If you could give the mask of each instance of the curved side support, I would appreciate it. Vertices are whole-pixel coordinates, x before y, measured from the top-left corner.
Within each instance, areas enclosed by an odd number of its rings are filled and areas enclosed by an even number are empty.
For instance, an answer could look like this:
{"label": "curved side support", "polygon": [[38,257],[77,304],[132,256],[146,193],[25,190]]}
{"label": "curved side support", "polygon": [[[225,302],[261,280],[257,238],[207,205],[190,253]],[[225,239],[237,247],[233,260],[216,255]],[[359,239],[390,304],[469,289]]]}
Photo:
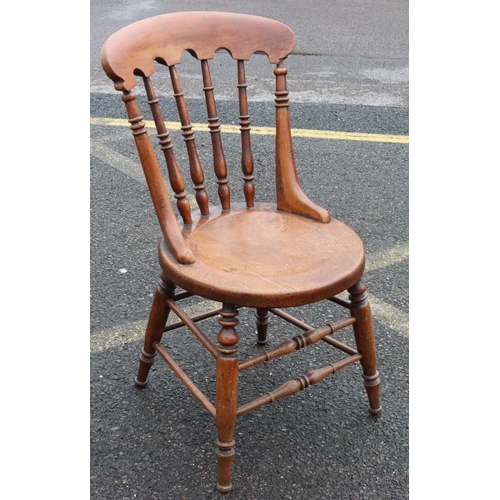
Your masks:
{"label": "curved side support", "polygon": [[286,85],[286,78],[287,70],[279,66],[275,69],[276,81],[275,103],[276,109],[276,179],[277,209],[284,211],[299,214],[323,223],[328,223],[331,218],[329,213],[322,207],[309,199],[302,190],[297,174],[291,134],[288,93]]}
{"label": "curved side support", "polygon": [[182,264],[187,264],[194,263],[196,260],[193,253],[186,243],[179,228],[164,182],[155,154],[136,101],[136,94],[129,92],[124,92],[122,99],[125,103],[132,131],[136,144],[140,160],[162,232],[177,261]]}

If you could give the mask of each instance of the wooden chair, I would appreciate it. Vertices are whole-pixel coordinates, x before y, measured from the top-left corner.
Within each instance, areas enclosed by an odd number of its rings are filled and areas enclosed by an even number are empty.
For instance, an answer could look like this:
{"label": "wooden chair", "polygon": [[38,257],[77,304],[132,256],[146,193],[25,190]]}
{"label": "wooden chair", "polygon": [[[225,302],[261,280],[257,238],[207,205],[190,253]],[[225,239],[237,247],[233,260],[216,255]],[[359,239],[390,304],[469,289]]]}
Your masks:
{"label": "wooden chair", "polygon": [[[183,12],[157,16],[134,23],[113,34],[104,44],[101,52],[103,68],[123,97],[132,131],[162,233],[159,245],[159,262],[163,272],[153,301],[140,358],[136,385],[143,388],[155,356],[159,354],[216,421],[217,431],[218,491],[231,491],[231,469],[235,451],[234,430],[237,417],[317,383],[332,373],[359,361],[372,414],[380,414],[379,383],[371,314],[365,286],[362,282],[365,258],[363,244],[355,232],[308,198],[300,188],[293,151],[286,80],[287,71],[281,63],[295,48],[295,36],[287,26],[274,20],[250,15],[210,12]],[[266,54],[275,68],[276,144],[275,159],[276,181],[276,203],[258,203],[253,200],[255,193],[245,70],[245,62],[256,52]],[[236,62],[241,138],[241,165],[245,203],[232,203],[209,64],[220,48],[226,49]],[[241,371],[314,344],[321,340],[348,355],[341,360],[309,372],[246,404],[238,406],[238,378]],[[200,60],[220,205],[210,205],[191,123],[176,67],[181,62],[183,50]],[[163,333],[185,325],[214,358],[216,365],[216,400],[214,405],[185,373],[160,343]],[[189,160],[189,168],[199,210],[192,212],[187,196],[185,183],[175,157],[172,142],[150,77],[155,73],[154,60],[168,67]],[[245,360],[238,359],[238,312],[241,307],[255,308],[256,314],[257,342],[265,345],[270,312],[306,332]],[[142,77],[180,217],[175,215],[135,94],[136,76]],[[327,299],[348,309],[349,313],[344,320],[314,328],[281,309],[313,303]],[[223,304],[221,309],[191,317],[179,306],[179,301],[194,294]],[[217,315],[221,326],[216,345],[195,323]],[[352,324],[357,350],[336,339],[332,333]],[[181,320],[166,326],[170,310]],[[346,290],[350,293],[348,302],[335,296]],[[176,286],[186,291],[176,293]]]}

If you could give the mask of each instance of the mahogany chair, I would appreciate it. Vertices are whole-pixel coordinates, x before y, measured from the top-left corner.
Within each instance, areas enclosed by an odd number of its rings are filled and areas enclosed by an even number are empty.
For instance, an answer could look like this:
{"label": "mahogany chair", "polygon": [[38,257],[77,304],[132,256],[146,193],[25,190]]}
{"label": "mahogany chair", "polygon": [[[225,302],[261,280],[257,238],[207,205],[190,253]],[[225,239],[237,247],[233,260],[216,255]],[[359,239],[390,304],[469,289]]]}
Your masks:
{"label": "mahogany chair", "polygon": [[[149,317],[135,384],[143,388],[155,357],[158,353],[215,420],[217,428],[218,491],[231,491],[231,469],[235,451],[234,430],[237,417],[276,400],[293,394],[356,362],[360,363],[372,414],[380,414],[379,383],[371,314],[365,286],[362,281],[365,259],[363,244],[355,232],[308,198],[301,189],[297,175],[292,143],[286,74],[283,61],[295,48],[295,36],[287,26],[274,20],[250,15],[212,12],[181,12],[152,17],[132,24],[113,34],[103,45],[101,54],[103,69],[121,93],[162,234],[159,245],[159,262],[162,272]],[[245,62],[256,52],[266,54],[271,64],[275,65],[276,147],[275,156],[276,202],[258,203],[253,198],[255,193],[245,70]],[[241,165],[245,203],[232,203],[209,64],[220,48],[226,49],[236,62],[241,138]],[[238,405],[238,372],[321,341],[346,353],[342,359],[309,372],[246,404]],[[181,63],[184,50],[200,61],[220,204],[213,207],[209,202],[194,135],[176,66]],[[214,404],[205,396],[160,343],[164,332],[186,325],[216,361],[216,400]],[[151,79],[155,61],[168,67],[189,160],[189,168],[199,210],[192,211],[187,196],[185,184]],[[238,314],[241,307],[256,309],[257,342],[265,345],[270,312],[306,332],[245,360],[238,359]],[[180,217],[176,216],[163,179],[155,151],[133,92],[137,76],[142,77]],[[315,328],[281,309],[315,303],[323,300],[333,302],[348,309],[345,319]],[[194,295],[222,303],[222,309],[191,317],[179,306],[179,300]],[[217,315],[221,328],[215,344],[195,323]],[[356,350],[333,337],[334,332],[353,325]],[[166,326],[170,310],[181,320]],[[335,297],[347,289],[350,300]],[[176,286],[184,290],[176,293]]]}

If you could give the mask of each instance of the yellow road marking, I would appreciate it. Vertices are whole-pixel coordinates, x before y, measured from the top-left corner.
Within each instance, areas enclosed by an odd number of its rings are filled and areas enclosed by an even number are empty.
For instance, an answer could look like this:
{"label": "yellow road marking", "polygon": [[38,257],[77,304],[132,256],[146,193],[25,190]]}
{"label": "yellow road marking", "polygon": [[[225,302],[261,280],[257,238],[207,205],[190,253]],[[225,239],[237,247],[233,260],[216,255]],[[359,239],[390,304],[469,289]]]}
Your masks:
{"label": "yellow road marking", "polygon": [[409,258],[409,243],[405,242],[394,247],[372,254],[368,254],[366,257],[365,271],[368,272],[387,267],[394,264],[401,262]]}
{"label": "yellow road marking", "polygon": [[369,299],[374,319],[379,322],[397,332],[405,338],[409,338],[409,314],[396,307],[393,305],[379,299],[373,295],[369,295]]}
{"label": "yellow road marking", "polygon": [[[120,326],[106,329],[91,335],[90,344],[90,353],[96,353],[100,352],[134,342],[143,341],[147,322],[146,318],[132,322],[128,322]],[[219,308],[223,305],[215,301],[203,300],[191,306],[184,307],[185,312],[190,316],[200,314],[215,309]],[[171,313],[169,319],[168,324],[178,321],[177,317]]]}
{"label": "yellow road marking", "polygon": [[[386,302],[369,293],[368,297],[373,315],[373,319],[377,321],[385,326],[390,328],[405,338],[409,338],[409,314],[393,305]],[[345,291],[337,296],[347,301],[349,294]]]}
{"label": "yellow road marking", "polygon": [[[134,161],[122,154],[109,148],[97,140],[93,140],[91,143],[91,153],[98,158],[104,163],[120,171],[129,177],[146,186],[147,185],[141,165],[136,161]],[[193,210],[197,210],[198,206],[194,195],[188,192],[187,198]],[[166,188],[172,203],[175,207],[176,200],[170,188],[168,182],[165,186]]]}
{"label": "yellow road marking", "polygon": [[120,171],[129,177],[146,186],[145,176],[139,163],[116,151],[110,148],[98,141],[94,140],[91,143],[91,154],[96,157],[104,163]]}
{"label": "yellow road marking", "polygon": [[102,330],[90,336],[90,353],[97,353],[125,345],[132,342],[137,342],[143,340],[147,321],[143,319],[132,322],[128,322],[122,325]]}
{"label": "yellow road marking", "polygon": [[[356,133],[336,131],[305,129],[292,129],[292,135],[296,137],[301,137],[323,139],[374,142],[397,143],[409,143],[409,136],[403,135],[370,134],[368,133]],[[91,125],[102,125],[107,126],[130,127],[128,120],[120,119],[99,117],[91,117],[90,120]],[[260,135],[275,135],[275,127],[264,127],[252,126],[251,130],[253,134]],[[227,133],[240,133],[240,127],[237,125],[223,125],[221,127],[221,131]],[[209,132],[207,124],[197,123],[193,123],[192,126],[195,131]],[[164,122],[168,130],[179,130],[182,125],[178,122]],[[154,122],[150,120],[143,120],[147,128],[155,128]]]}

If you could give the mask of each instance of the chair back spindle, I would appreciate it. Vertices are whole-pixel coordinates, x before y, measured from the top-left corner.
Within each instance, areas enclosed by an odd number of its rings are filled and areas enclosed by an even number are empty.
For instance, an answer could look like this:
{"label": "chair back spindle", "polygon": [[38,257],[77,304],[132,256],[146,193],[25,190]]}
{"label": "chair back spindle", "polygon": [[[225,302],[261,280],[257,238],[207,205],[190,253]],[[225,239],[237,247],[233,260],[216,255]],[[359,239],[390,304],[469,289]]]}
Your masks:
{"label": "chair back spindle", "polygon": [[192,224],[191,210],[186,191],[183,177],[181,173],[174,154],[173,149],[172,139],[166,127],[160,105],[151,81],[149,77],[143,79],[147,96],[157,131],[160,146],[163,152],[167,166],[170,184],[174,192],[177,203],[177,207],[185,224]]}
{"label": "chair back spindle", "polygon": [[214,94],[214,88],[211,77],[208,61],[202,59],[201,64],[203,80],[203,88],[205,95],[210,133],[211,137],[213,153],[214,170],[217,178],[218,192],[221,204],[223,210],[230,210],[230,191],[227,178],[227,165],[223,150],[220,132],[220,125],[219,118],[217,114],[216,104]]}
{"label": "chair back spindle", "polygon": [[209,201],[204,182],[204,174],[201,166],[196,147],[194,133],[190,120],[182,89],[175,66],[169,66],[169,70],[180,120],[182,133],[187,148],[189,161],[191,177],[196,191],[195,197],[201,213],[204,217],[209,215]]}
{"label": "chair back spindle", "polygon": [[243,173],[244,187],[244,193],[247,207],[250,208],[254,207],[255,188],[253,171],[254,169],[254,162],[251,148],[250,125],[250,118],[248,109],[247,92],[247,87],[244,62],[243,60],[238,60],[238,79],[239,107],[239,114],[242,151],[241,164]]}
{"label": "chair back spindle", "polygon": [[147,184],[163,235],[178,262],[185,264],[192,263],[196,260],[193,253],[186,243],[179,228],[158,163],[155,153],[136,100],[136,94],[130,91],[124,90],[122,98],[126,109],[142,167],[144,172]]}

